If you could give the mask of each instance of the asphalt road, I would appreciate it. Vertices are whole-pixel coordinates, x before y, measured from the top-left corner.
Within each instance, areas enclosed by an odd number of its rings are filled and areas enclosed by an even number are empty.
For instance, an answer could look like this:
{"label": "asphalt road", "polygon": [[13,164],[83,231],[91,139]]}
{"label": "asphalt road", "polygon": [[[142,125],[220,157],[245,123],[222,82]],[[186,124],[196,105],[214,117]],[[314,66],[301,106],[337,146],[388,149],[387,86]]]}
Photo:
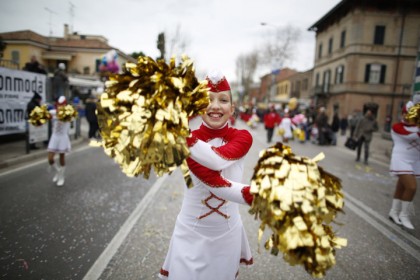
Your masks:
{"label": "asphalt road", "polygon": [[0,279],[81,279],[101,253],[142,198],[149,190],[155,179],[131,178],[124,175],[113,161],[105,155],[102,149],[85,146],[80,149],[72,152],[67,158],[66,181],[64,186],[58,188],[51,180],[53,174],[47,174],[46,159],[0,177]]}

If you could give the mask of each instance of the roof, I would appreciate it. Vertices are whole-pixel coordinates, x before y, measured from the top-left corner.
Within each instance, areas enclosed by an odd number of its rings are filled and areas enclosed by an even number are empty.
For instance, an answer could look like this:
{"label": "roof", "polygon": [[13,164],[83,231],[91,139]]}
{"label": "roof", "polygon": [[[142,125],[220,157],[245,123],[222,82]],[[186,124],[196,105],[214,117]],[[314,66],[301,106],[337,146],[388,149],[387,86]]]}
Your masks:
{"label": "roof", "polygon": [[399,10],[399,11],[403,10],[406,12],[420,12],[420,2],[417,0],[342,0],[321,18],[310,27],[307,29],[310,31],[320,32],[336,22],[345,16],[349,12],[357,7],[364,9],[371,7],[378,10],[385,11]]}
{"label": "roof", "polygon": [[9,40],[20,41],[31,41],[35,43],[38,43],[52,47],[63,47],[80,48],[103,49],[116,49],[104,42],[98,39],[93,39],[89,38],[83,39],[83,35],[81,35],[80,39],[65,39],[61,37],[49,37],[43,36],[34,32],[30,30],[22,30],[24,31],[19,31],[0,33],[0,38],[5,41]]}

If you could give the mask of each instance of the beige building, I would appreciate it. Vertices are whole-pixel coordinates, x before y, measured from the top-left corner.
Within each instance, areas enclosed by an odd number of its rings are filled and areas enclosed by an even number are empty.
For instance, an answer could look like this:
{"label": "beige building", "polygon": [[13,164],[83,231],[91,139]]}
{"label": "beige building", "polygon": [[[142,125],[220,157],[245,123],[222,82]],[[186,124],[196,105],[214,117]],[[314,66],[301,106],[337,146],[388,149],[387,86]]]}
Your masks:
{"label": "beige building", "polygon": [[419,48],[420,30],[420,2],[409,0],[370,0],[366,1],[356,0],[343,0],[308,29],[316,33],[316,50],[311,89],[314,106],[326,106],[329,113],[336,111],[341,115],[351,114],[356,110],[362,110],[367,103],[373,108],[377,108],[377,118],[381,129],[389,130],[385,120],[392,116],[392,122],[397,121],[402,105],[411,98],[416,59]]}
{"label": "beige building", "polygon": [[25,63],[29,62],[32,56],[36,57],[40,64],[44,65],[48,72],[54,72],[59,63],[65,63],[68,74],[77,75],[81,75],[87,78],[94,78],[98,77],[98,69],[103,56],[108,52],[115,49],[117,53],[117,63],[120,65],[127,61],[135,61],[132,57],[109,45],[105,37],[97,35],[81,35],[75,32],[70,35],[68,25],[64,25],[64,32],[63,37],[53,37],[43,36],[29,30],[0,33],[0,37],[5,44],[6,42],[6,47],[3,53],[3,63],[5,67],[21,69],[25,66]]}
{"label": "beige building", "polygon": [[306,105],[305,107],[309,106],[311,102],[311,93],[310,88],[311,90],[312,80],[313,71],[311,68],[310,70],[303,72],[298,72],[295,74],[289,77],[290,84],[291,88],[290,94],[290,98],[297,98],[300,104],[302,104]]}

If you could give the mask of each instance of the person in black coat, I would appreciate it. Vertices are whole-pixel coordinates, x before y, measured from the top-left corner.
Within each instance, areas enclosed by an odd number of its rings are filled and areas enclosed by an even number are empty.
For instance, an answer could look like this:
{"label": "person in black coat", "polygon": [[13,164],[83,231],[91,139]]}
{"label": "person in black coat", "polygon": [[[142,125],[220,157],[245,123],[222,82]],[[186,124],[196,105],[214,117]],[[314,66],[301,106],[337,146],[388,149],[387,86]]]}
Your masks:
{"label": "person in black coat", "polygon": [[348,126],[348,118],[345,116],[343,116],[340,120],[340,126],[341,134],[342,136],[346,135],[346,131]]}
{"label": "person in black coat", "polygon": [[[30,101],[29,101],[27,105],[25,117],[27,121],[28,120],[31,112],[38,106],[41,106],[42,97],[36,92],[34,92],[34,94]],[[30,145],[30,149],[39,149],[37,148],[35,143],[31,143]]]}
{"label": "person in black coat", "polygon": [[86,118],[89,124],[89,129],[88,136],[90,139],[94,138],[98,138],[98,135],[97,135],[99,128],[96,112],[97,105],[96,104],[97,101],[95,96],[91,95],[86,99],[85,110]]}

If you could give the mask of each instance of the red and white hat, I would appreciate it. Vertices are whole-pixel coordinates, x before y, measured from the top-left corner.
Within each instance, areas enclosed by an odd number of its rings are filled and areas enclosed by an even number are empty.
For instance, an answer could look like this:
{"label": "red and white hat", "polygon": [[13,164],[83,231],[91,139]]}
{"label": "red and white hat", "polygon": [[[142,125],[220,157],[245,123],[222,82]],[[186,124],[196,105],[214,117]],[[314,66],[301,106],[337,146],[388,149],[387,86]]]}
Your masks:
{"label": "red and white hat", "polygon": [[408,110],[415,104],[411,101],[409,101],[403,106],[402,111],[402,113],[408,113]]}
{"label": "red and white hat", "polygon": [[66,99],[65,96],[60,96],[57,101],[57,104],[60,105],[66,105],[67,101],[66,103]]}
{"label": "red and white hat", "polygon": [[217,92],[230,91],[231,89],[229,84],[225,77],[220,71],[216,70],[211,72],[207,75],[206,79],[208,82],[208,86],[210,91],[213,92]]}

